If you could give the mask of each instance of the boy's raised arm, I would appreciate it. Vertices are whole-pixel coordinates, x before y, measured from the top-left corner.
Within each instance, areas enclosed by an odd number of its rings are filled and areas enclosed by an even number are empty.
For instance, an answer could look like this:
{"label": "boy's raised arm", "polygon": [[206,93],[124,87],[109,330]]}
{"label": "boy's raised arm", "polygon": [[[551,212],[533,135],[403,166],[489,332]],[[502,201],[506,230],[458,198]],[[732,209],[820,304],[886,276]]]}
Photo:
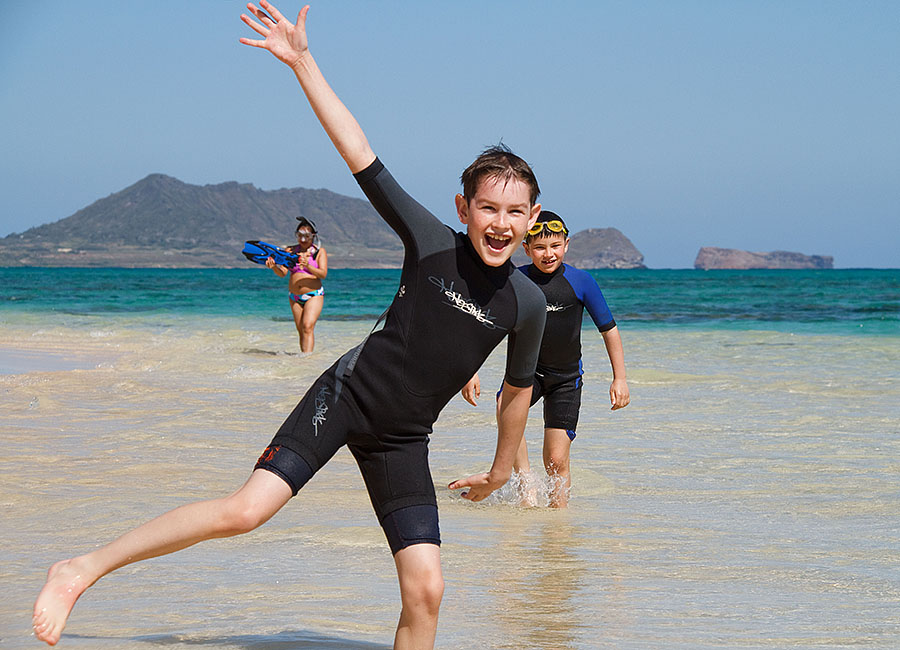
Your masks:
{"label": "boy's raised arm", "polygon": [[330,87],[318,67],[309,50],[305,25],[309,6],[304,6],[299,13],[296,23],[292,23],[283,16],[276,7],[266,0],[260,0],[260,8],[249,2],[247,9],[256,17],[256,21],[245,14],[240,19],[264,39],[256,40],[243,37],[239,39],[242,44],[267,50],[293,70],[314,112],[336,148],[353,173],[361,171],[374,162],[375,156],[359,124]]}

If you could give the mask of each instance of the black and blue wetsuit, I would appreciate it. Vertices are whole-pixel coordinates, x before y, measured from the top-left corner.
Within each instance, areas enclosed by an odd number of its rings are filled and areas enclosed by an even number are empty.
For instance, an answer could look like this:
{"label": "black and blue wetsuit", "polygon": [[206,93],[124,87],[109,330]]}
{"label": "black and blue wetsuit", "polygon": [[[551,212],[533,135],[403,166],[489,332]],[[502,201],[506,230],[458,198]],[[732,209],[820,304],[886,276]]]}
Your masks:
{"label": "black and blue wetsuit", "polygon": [[409,196],[377,158],[368,168],[354,175],[372,204],[401,239],[406,250],[399,287],[380,330],[374,331],[364,342],[344,355],[313,384],[264,452],[256,466],[279,474],[296,493],[345,443],[357,460],[374,508],[394,553],[413,543],[440,543],[434,488],[428,465],[428,437],[441,410],[471,377],[505,336],[508,340],[506,382],[523,388],[532,384],[546,313],[543,293],[509,262],[497,268],[484,264],[465,234],[454,232]]}
{"label": "black and blue wetsuit", "polygon": [[563,263],[552,274],[543,273],[532,264],[518,268],[544,292],[547,315],[533,386],[532,406],[543,396],[545,428],[565,429],[570,439],[574,439],[580,407],[582,386],[581,335],[583,314],[585,307],[600,332],[610,331],[616,324],[600,289],[593,277],[584,271]]}

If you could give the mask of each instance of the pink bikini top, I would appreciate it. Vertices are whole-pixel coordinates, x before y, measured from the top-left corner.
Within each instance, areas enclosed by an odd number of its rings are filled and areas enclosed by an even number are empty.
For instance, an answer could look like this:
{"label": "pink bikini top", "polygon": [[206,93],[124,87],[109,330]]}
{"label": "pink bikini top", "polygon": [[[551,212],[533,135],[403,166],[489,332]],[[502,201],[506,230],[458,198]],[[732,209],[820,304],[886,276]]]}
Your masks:
{"label": "pink bikini top", "polygon": [[[311,246],[310,249],[311,253],[308,265],[313,268],[320,268],[316,260],[316,257],[319,251],[319,247]],[[290,269],[291,274],[299,273],[312,275],[303,267],[298,264]]]}

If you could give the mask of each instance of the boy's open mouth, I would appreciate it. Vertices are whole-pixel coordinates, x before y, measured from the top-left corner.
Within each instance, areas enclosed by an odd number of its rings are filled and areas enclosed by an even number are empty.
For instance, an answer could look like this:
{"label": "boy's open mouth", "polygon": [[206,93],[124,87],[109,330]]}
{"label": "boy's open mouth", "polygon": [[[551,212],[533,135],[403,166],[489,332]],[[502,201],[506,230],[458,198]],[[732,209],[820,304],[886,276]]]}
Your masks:
{"label": "boy's open mouth", "polygon": [[503,235],[499,235],[485,234],[485,241],[490,249],[499,252],[503,251],[511,242],[511,237]]}

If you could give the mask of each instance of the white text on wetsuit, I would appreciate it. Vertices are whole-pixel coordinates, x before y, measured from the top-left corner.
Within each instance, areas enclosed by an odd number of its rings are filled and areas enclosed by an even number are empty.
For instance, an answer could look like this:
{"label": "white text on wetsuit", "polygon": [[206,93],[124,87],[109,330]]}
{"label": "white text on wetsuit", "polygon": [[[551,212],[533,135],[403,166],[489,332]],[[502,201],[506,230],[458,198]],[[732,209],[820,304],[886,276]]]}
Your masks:
{"label": "white text on wetsuit", "polygon": [[473,302],[465,299],[462,295],[453,290],[453,281],[448,287],[443,278],[438,278],[434,276],[429,276],[429,281],[440,289],[447,299],[447,304],[459,310],[472,316],[479,322],[491,329],[497,329],[494,323],[495,317],[490,316],[490,310],[484,311],[480,306]]}
{"label": "white text on wetsuit", "polygon": [[312,422],[314,426],[316,437],[318,434],[318,426],[326,421],[326,415],[328,410],[328,406],[326,401],[329,391],[327,386],[322,386],[316,395],[315,400],[315,405],[316,411],[312,418]]}

